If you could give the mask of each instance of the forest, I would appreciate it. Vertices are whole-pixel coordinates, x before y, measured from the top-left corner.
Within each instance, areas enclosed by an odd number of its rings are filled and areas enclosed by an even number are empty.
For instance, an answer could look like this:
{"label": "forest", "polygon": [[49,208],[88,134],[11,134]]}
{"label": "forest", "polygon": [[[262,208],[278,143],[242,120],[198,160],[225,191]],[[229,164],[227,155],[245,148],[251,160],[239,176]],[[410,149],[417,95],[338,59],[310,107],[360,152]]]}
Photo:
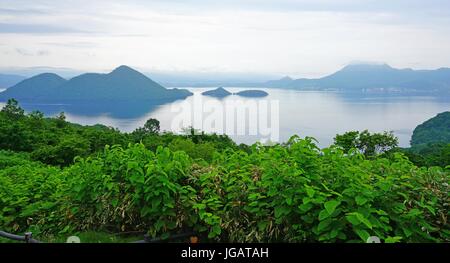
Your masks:
{"label": "forest", "polygon": [[37,111],[26,113],[12,98],[0,112],[0,230],[16,233],[33,232],[35,236],[54,238],[89,232],[114,234],[143,231],[153,237],[166,238],[174,234],[187,231],[197,232],[203,242],[365,242],[369,236],[377,236],[385,243],[406,242],[450,242],[449,214],[450,144],[447,136],[436,142],[434,130],[445,129],[439,126],[449,119],[447,112],[436,121],[419,126],[414,132],[410,149],[399,148],[397,139],[391,132],[373,133],[366,131],[352,131],[336,136],[333,145],[320,149],[315,138],[294,136],[285,143],[270,145],[238,145],[226,135],[198,133],[188,127],[182,135],[160,131],[159,120],[149,119],[144,126],[128,134],[104,125],[84,126],[67,122],[63,113],[49,119]]}

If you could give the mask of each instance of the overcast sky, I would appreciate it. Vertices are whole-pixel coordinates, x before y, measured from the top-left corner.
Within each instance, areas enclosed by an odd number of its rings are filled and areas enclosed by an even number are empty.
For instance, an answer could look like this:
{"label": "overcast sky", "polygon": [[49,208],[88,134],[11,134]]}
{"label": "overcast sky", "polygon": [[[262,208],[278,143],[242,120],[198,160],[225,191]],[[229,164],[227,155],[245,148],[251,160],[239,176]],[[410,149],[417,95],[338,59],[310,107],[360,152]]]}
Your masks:
{"label": "overcast sky", "polygon": [[56,1],[52,0],[0,0],[0,68],[45,67],[67,68],[83,71],[107,71],[119,65],[124,64],[148,71],[191,72],[229,72],[288,75],[295,77],[316,77],[331,73],[351,62],[384,62],[399,68],[431,69],[450,66],[450,0],[249,0],[174,0],[133,0],[129,1],[99,0]]}

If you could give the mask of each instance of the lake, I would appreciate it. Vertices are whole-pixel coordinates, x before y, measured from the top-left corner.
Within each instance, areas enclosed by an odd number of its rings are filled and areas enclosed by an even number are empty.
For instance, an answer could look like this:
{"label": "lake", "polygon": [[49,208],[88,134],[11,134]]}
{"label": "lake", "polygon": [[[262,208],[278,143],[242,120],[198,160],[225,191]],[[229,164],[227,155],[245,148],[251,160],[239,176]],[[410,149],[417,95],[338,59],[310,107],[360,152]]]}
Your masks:
{"label": "lake", "polygon": [[[204,96],[200,93],[215,88],[187,88],[195,94],[191,97],[163,105],[135,105],[131,104],[123,105],[118,104],[110,105],[20,104],[27,111],[39,109],[48,116],[53,116],[64,110],[68,121],[87,125],[91,125],[99,123],[117,128],[128,133],[143,125],[148,118],[157,118],[161,123],[161,129],[170,131],[179,132],[182,127],[193,126],[208,132],[221,131],[230,135],[236,142],[250,144],[264,138],[276,141],[285,141],[295,134],[302,137],[311,136],[317,139],[321,147],[325,147],[331,144],[335,135],[346,131],[367,129],[372,132],[392,131],[399,138],[400,146],[407,147],[413,131],[416,126],[439,113],[450,109],[450,99],[437,97],[364,95],[351,95],[333,92],[305,91],[259,88],[270,94],[266,97],[246,99],[235,95],[220,99]],[[227,106],[237,104],[244,104],[248,106],[247,111],[243,112],[235,111]],[[260,126],[267,116],[267,130],[261,133]],[[249,88],[225,88],[234,93]],[[235,124],[233,130],[228,128],[227,124]],[[253,107],[258,115],[251,115]],[[246,123],[241,122],[244,118]]]}

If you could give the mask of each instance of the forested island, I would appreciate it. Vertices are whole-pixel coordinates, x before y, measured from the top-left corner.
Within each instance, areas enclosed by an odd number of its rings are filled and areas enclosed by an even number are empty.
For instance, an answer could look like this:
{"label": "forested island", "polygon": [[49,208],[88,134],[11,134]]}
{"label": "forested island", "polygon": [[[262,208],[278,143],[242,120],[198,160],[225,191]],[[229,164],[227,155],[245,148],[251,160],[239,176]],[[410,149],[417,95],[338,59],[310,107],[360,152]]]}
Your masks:
{"label": "forested island", "polygon": [[149,78],[143,74],[127,66],[120,66],[108,74],[88,73],[67,80],[53,73],[43,73],[21,81],[15,85],[0,93],[0,101],[6,101],[11,98],[14,98],[24,102],[43,103],[100,103],[107,102],[110,104],[119,102],[124,103],[131,102],[135,104],[144,103],[163,103],[185,98],[193,94],[187,90],[179,89],[167,89]]}
{"label": "forested island", "polygon": [[216,89],[203,92],[202,95],[207,96],[208,96],[219,98],[223,98],[231,95],[233,94],[222,87],[220,87]]}
{"label": "forested island", "polygon": [[[153,237],[163,237],[189,230],[194,232],[203,240],[226,242],[365,242],[369,236],[378,236],[384,242],[450,242],[450,232],[448,228],[449,159],[448,112],[418,126],[413,135],[412,148],[419,144],[434,150],[414,153],[421,158],[408,158],[409,150],[397,148],[398,141],[392,133],[371,133],[367,131],[352,131],[336,136],[334,144],[320,150],[313,138],[293,136],[288,142],[274,145],[238,145],[225,135],[198,133],[188,127],[182,135],[161,131],[158,120],[150,119],[143,126],[128,134],[104,125],[84,126],[67,122],[63,113],[49,119],[37,111],[26,114],[17,101],[11,99],[0,112],[0,217],[0,229],[16,233],[31,231],[37,236],[48,241],[61,241],[61,236],[115,233],[144,232]],[[433,148],[437,142],[444,147]]]}
{"label": "forested island", "polygon": [[203,92],[202,95],[207,96],[209,96],[219,98],[224,98],[231,95],[235,95],[244,97],[253,98],[265,97],[268,96],[268,93],[264,91],[260,90],[245,90],[234,93],[232,93],[222,87],[220,87],[216,89]]}

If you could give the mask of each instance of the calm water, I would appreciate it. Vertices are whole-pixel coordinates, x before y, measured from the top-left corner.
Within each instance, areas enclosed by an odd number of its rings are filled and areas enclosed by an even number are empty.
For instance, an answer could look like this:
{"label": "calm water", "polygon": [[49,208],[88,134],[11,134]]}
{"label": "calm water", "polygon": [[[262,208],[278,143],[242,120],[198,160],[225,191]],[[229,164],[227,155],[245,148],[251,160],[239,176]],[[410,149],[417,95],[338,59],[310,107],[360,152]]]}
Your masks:
{"label": "calm water", "polygon": [[[262,89],[269,93],[269,97],[254,99],[246,99],[236,96],[229,96],[224,99],[218,99],[202,96],[201,92],[214,88],[189,88],[195,95],[184,100],[178,101],[163,105],[55,105],[22,104],[27,111],[39,109],[49,116],[55,115],[61,111],[65,112],[68,121],[89,125],[99,123],[118,128],[123,131],[129,132],[143,125],[148,118],[155,118],[160,120],[162,130],[172,130],[173,122],[181,116],[177,110],[187,105],[193,108],[213,106],[217,109],[224,108],[225,112],[219,114],[227,115],[226,105],[239,101],[258,103],[268,100],[270,105],[279,104],[279,111],[269,109],[269,112],[276,113],[272,118],[277,118],[279,125],[279,141],[285,141],[295,134],[315,137],[323,148],[332,142],[335,135],[346,131],[367,129],[373,132],[392,131],[399,137],[400,145],[404,147],[408,146],[413,129],[419,124],[441,112],[450,110],[450,98],[386,96],[353,96],[330,92],[307,92],[290,90]],[[245,135],[237,135],[231,136],[236,142],[253,143],[263,137],[256,135],[249,135],[247,131]],[[196,126],[196,115],[203,114],[195,111],[190,115],[192,123],[186,122],[181,126],[192,125],[197,128],[201,128],[201,124]],[[245,89],[241,88],[226,88],[233,93]],[[205,120],[212,113],[205,112],[200,119]],[[249,117],[246,123],[248,127],[253,120]],[[202,128],[207,131],[212,131],[208,128]],[[260,114],[262,108],[258,108]]]}

